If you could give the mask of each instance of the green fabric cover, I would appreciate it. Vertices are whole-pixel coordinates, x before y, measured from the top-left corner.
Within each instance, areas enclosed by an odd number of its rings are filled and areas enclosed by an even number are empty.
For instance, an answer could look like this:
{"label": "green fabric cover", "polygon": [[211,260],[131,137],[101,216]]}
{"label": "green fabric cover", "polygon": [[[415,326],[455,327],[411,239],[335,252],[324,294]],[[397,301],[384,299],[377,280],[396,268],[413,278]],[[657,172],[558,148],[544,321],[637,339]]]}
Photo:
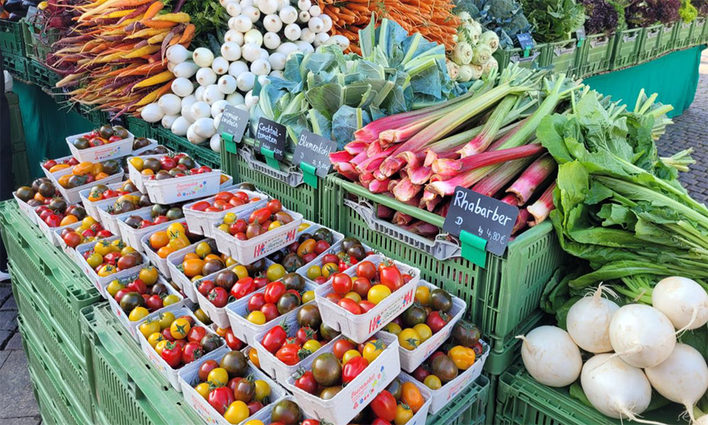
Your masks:
{"label": "green fabric cover", "polygon": [[644,88],[647,95],[658,93],[658,101],[664,104],[671,104],[675,109],[668,115],[673,116],[681,115],[690,105],[694,99],[698,83],[700,59],[704,46],[698,46],[671,53],[649,62],[622,70],[587,78],[583,81],[594,89],[617,100],[621,99],[633,108],[640,90]]}
{"label": "green fabric cover", "polygon": [[16,80],[13,83],[13,90],[19,98],[26,143],[28,160],[30,168],[30,175],[34,178],[44,176],[39,163],[45,158],[59,158],[70,154],[65,138],[71,135],[89,131],[95,126],[77,112],[66,105],[60,105],[49,95],[42,91],[40,87],[36,85],[23,83]]}

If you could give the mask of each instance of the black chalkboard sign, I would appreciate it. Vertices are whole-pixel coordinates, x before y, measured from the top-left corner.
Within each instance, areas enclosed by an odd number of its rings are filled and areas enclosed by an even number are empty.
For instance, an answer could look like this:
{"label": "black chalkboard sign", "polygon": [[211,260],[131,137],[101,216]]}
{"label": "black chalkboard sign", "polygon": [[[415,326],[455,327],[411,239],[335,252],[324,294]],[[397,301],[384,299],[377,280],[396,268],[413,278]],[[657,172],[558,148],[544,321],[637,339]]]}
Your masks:
{"label": "black chalkboard sign", "polygon": [[259,151],[268,150],[272,152],[275,159],[281,161],[284,159],[287,133],[286,127],[280,124],[265,118],[260,118],[257,126],[255,138],[259,145]]}
{"label": "black chalkboard sign", "polygon": [[321,177],[325,177],[331,167],[331,163],[329,159],[329,153],[335,151],[337,147],[336,142],[306,130],[301,133],[301,134],[293,156],[293,164],[298,165],[303,162],[311,165],[316,168],[316,174]]}
{"label": "black chalkboard sign", "polygon": [[520,33],[516,35],[519,42],[519,44],[522,50],[529,50],[534,47],[535,43],[530,33]]}
{"label": "black chalkboard sign", "polygon": [[486,250],[499,256],[503,255],[507,245],[519,212],[518,208],[490,197],[485,196],[463,187],[457,187],[453,196],[450,207],[443,226],[443,230],[455,236],[459,236],[462,229],[487,241]]}
{"label": "black chalkboard sign", "polygon": [[248,126],[249,116],[249,112],[230,104],[225,107],[219,124],[218,133],[223,134],[230,135],[235,143],[240,142]]}

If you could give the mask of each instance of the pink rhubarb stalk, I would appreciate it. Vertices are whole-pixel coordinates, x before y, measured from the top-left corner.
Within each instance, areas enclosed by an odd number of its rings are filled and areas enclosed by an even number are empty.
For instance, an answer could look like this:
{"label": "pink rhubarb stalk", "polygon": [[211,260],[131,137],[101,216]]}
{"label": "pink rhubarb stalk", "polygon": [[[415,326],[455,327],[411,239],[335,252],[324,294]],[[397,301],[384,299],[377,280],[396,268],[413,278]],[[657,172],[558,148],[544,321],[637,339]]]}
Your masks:
{"label": "pink rhubarb stalk", "polygon": [[430,179],[433,173],[431,167],[422,166],[414,167],[409,167],[405,170],[408,177],[413,184],[419,185],[423,185],[427,183]]}
{"label": "pink rhubarb stalk", "polygon": [[[528,210],[526,208],[522,208],[519,210],[519,214],[512,230],[512,235],[516,235],[520,231],[524,229],[527,225],[528,218],[530,217]],[[516,207],[516,196],[509,194],[500,200],[503,202]]]}
{"label": "pink rhubarb stalk", "polygon": [[514,94],[503,99],[495,109],[485,124],[480,134],[468,142],[463,148],[458,151],[463,158],[472,155],[485,151],[496,137],[503,124],[505,116],[507,116],[518,99]]}
{"label": "pink rhubarb stalk", "polygon": [[382,181],[374,179],[369,183],[368,187],[369,191],[376,194],[381,193],[387,192],[388,190],[389,181],[387,180]]}
{"label": "pink rhubarb stalk", "polygon": [[412,199],[422,190],[423,186],[413,184],[408,177],[404,177],[393,189],[392,192],[397,200],[404,202],[410,201]]}
{"label": "pink rhubarb stalk", "polygon": [[356,140],[349,143],[344,146],[344,150],[352,155],[356,155],[366,150],[369,145],[369,143],[362,141]]}
{"label": "pink rhubarb stalk", "polygon": [[525,168],[530,164],[533,158],[529,157],[511,161],[494,173],[490,173],[472,187],[472,190],[486,196],[492,197],[501,190]]}
{"label": "pink rhubarb stalk", "polygon": [[379,204],[377,207],[376,217],[380,219],[389,220],[394,216],[395,212],[396,211],[386,206]]}
{"label": "pink rhubarb stalk", "polygon": [[521,206],[525,204],[529,201],[536,189],[554,173],[557,167],[554,159],[549,154],[545,154],[533,162],[514,182],[505,192],[515,195],[517,199],[517,205]]}
{"label": "pink rhubarb stalk", "polygon": [[397,210],[393,217],[392,222],[392,223],[400,226],[404,226],[408,224],[413,221],[414,218],[411,216],[403,213]]}
{"label": "pink rhubarb stalk", "polygon": [[529,226],[534,226],[539,224],[545,220],[554,208],[553,197],[553,193],[557,183],[554,180],[535,203],[527,208],[528,212],[533,216],[533,220],[528,221]]}
{"label": "pink rhubarb stalk", "polygon": [[455,160],[440,158],[433,162],[432,167],[433,172],[442,180],[448,179],[458,175],[462,172],[493,164],[527,157],[539,153],[544,148],[539,144],[531,144],[499,150],[484,152],[466,157],[459,160]]}

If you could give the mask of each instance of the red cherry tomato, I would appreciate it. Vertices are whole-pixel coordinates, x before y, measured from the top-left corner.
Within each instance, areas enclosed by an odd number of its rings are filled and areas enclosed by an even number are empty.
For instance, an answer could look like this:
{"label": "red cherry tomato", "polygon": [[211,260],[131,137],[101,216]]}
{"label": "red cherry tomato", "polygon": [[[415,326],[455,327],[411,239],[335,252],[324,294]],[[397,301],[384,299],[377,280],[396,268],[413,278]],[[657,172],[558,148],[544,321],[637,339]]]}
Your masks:
{"label": "red cherry tomato", "polygon": [[200,201],[191,206],[192,211],[193,210],[200,211],[204,211],[208,208],[212,206],[210,203],[206,201]]}
{"label": "red cherry tomato", "polygon": [[271,303],[266,303],[261,307],[260,311],[264,314],[266,318],[266,322],[268,322],[278,317],[279,313],[275,304]]}
{"label": "red cherry tomato", "polygon": [[344,273],[338,273],[333,276],[332,285],[334,292],[338,295],[343,296],[352,291],[353,283],[351,277]]}
{"label": "red cherry tomato", "polygon": [[341,298],[338,303],[338,305],[353,314],[357,315],[362,314],[362,311],[360,306],[353,300],[349,298]]}
{"label": "red cherry tomato", "polygon": [[264,296],[266,303],[271,303],[275,304],[286,291],[286,286],[280,281],[272,282],[267,284],[264,291]]}

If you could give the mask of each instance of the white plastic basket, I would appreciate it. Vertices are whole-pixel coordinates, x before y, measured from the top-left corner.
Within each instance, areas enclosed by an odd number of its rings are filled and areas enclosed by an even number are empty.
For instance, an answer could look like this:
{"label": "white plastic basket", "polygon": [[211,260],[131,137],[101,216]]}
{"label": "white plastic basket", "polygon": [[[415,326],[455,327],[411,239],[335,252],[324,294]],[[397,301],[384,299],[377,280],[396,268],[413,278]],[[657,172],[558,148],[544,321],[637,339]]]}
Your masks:
{"label": "white plastic basket", "polygon": [[[283,209],[294,219],[289,223],[281,226],[254,238],[242,241],[237,239],[228,233],[214,227],[214,235],[219,251],[225,253],[241,264],[249,264],[289,245],[297,239],[298,232],[298,228],[303,219],[302,215],[296,212]],[[245,211],[237,214],[238,220],[242,218],[247,220],[252,211]]]}
{"label": "white plastic basket", "polygon": [[[319,307],[323,322],[328,326],[339,331],[344,335],[358,343],[362,343],[407,309],[414,302],[415,292],[420,276],[420,270],[396,261],[393,261],[402,274],[410,274],[413,278],[407,283],[377,304],[374,308],[361,315],[354,315],[326,298],[326,295],[332,292],[332,278],[326,283],[318,286],[315,290],[315,299]],[[381,255],[371,255],[361,261],[371,261],[377,266],[386,258]],[[355,276],[355,268],[351,267],[343,272],[350,276]]]}
{"label": "white plastic basket", "polygon": [[[336,254],[340,251],[342,242],[344,235],[331,229],[327,228],[334,234],[333,243],[329,248],[319,255],[312,261],[304,265],[296,270],[296,273],[304,277],[306,281],[318,285],[313,281],[307,277],[307,270],[314,265],[323,266],[322,261],[323,257],[328,254]],[[321,226],[316,224],[309,228],[305,229],[303,232],[313,233],[318,229],[325,226]],[[362,243],[362,246],[368,251],[366,252],[372,251],[370,247]]]}
{"label": "white plastic basket", "polygon": [[164,180],[144,180],[144,185],[148,195],[153,203],[168,204],[176,203],[206,197],[216,194],[220,188],[220,181],[221,171],[217,169],[207,173],[198,174],[172,178]]}
{"label": "white plastic basket", "polygon": [[151,219],[151,208],[147,207],[134,211],[133,214],[122,214],[116,217],[115,221],[122,237],[127,244],[133,247],[138,251],[143,252],[143,248],[141,242],[142,237],[147,234],[151,234],[158,230],[166,229],[170,224],[180,222],[184,223],[185,219],[181,218],[154,225],[139,229],[133,228],[126,223],[126,220],[131,216],[139,216],[144,219]]}
{"label": "white plastic basket", "polygon": [[[178,373],[191,365],[184,365],[178,369],[174,369],[168,364],[161,357],[149,343],[142,333],[138,332],[138,340],[142,350],[146,355],[150,361],[168,380],[174,389],[181,393],[182,387],[179,381]],[[215,334],[211,328],[199,321],[190,309],[183,305],[177,306],[170,305],[164,308],[159,312],[153,312],[137,323],[137,327],[144,322],[158,318],[160,313],[166,311],[172,312],[176,318],[187,315],[193,318],[196,326],[204,327],[208,333]],[[219,347],[193,363],[200,363],[204,360],[211,358],[215,358],[216,353],[223,348],[225,348],[225,344],[222,337],[222,343]],[[198,369],[195,369],[195,373],[198,373]]]}
{"label": "white plastic basket", "polygon": [[[122,309],[116,300],[112,297],[108,295],[108,301],[112,310],[119,320],[128,330],[137,343],[138,341],[138,333],[140,333],[137,325],[142,321],[137,321],[133,322],[129,320],[128,315]],[[160,313],[167,310],[168,307],[176,306],[180,307],[184,305],[184,298],[160,275],[156,283],[163,283],[167,288],[168,295],[175,295],[179,297],[180,301],[169,306],[156,310],[152,313]],[[130,276],[126,276],[125,279],[131,281],[137,278],[137,274],[133,274]]]}
{"label": "white plastic basket", "polygon": [[[230,350],[226,349],[219,349],[203,357],[192,366],[182,368],[178,375],[181,388],[185,401],[206,423],[216,425],[232,425],[222,416],[193,388],[192,384],[196,384],[199,380],[198,375],[199,367],[203,361],[212,359],[218,362]],[[255,379],[259,379],[264,381],[269,385],[271,392],[269,399],[277,401],[289,395],[284,389],[252,364],[249,361],[247,376],[251,376]],[[266,417],[264,412],[271,403],[240,423],[241,424],[245,423],[252,419],[260,419],[265,423],[270,423],[270,414]]]}
{"label": "white plastic basket", "polygon": [[72,173],[69,167],[68,169],[62,170],[56,173],[51,173],[49,178],[66,201],[71,204],[80,203],[82,200],[80,194],[80,192],[86,189],[89,189],[97,184],[104,184],[106,185],[122,181],[124,173],[122,169],[116,173],[100,180],[89,183],[73,188],[68,189],[61,186],[58,181],[58,178],[66,174]]}
{"label": "white plastic basket", "polygon": [[[285,364],[281,361],[273,354],[264,348],[260,341],[270,329],[258,333],[252,338],[253,342],[248,344],[257,350],[260,367],[267,374],[279,382],[285,382],[295,374],[301,366],[302,361],[295,365],[290,366]],[[284,322],[288,327],[287,333],[288,337],[295,336],[300,327],[297,321],[297,313],[293,314],[287,313],[277,325],[280,325]],[[318,350],[308,356],[315,356],[327,351],[326,347],[333,345],[337,338],[336,338],[324,345]]]}
{"label": "white plastic basket", "polygon": [[140,171],[135,168],[130,161],[132,157],[138,156],[143,159],[152,158],[160,158],[164,156],[163,154],[156,154],[154,155],[133,155],[127,159],[127,163],[129,179],[134,183],[139,191],[143,193],[147,193],[143,182],[147,181],[147,176],[143,176]]}
{"label": "white plastic basket", "polygon": [[220,224],[227,213],[234,213],[238,214],[248,210],[252,211],[265,206],[269,198],[268,196],[261,193],[237,189],[233,189],[228,191],[232,193],[242,191],[249,195],[249,199],[260,197],[260,201],[253,202],[237,207],[233,207],[224,211],[214,212],[197,211],[190,208],[196,203],[204,201],[213,202],[215,198],[214,196],[185,204],[182,209],[191,233],[200,234],[209,237],[213,237],[213,229]]}
{"label": "white plastic basket", "polygon": [[194,252],[195,247],[200,243],[207,240],[205,239],[198,241],[193,244],[174,252],[167,256],[167,266],[169,270],[169,274],[174,283],[181,288],[186,297],[195,304],[197,301],[196,291],[193,284],[187,276],[183,272],[179,270],[178,266],[181,265],[185,255],[190,252]]}
{"label": "white plastic basket", "polygon": [[83,136],[90,134],[90,132],[74,135],[66,137],[66,141],[73,156],[80,162],[100,162],[121,157],[126,156],[131,154],[134,137],[132,133],[128,132],[129,136],[125,139],[99,146],[83,149],[78,149],[74,146],[73,141]]}
{"label": "white plastic basket", "polygon": [[[77,253],[75,249],[68,246],[61,237],[62,231],[66,228],[76,229],[81,226],[82,222],[79,221],[63,227],[58,228],[54,228],[55,236],[57,244],[73,261],[77,262],[82,260],[78,258]],[[112,237],[117,235],[113,235],[108,238]]]}
{"label": "white plastic basket", "polygon": [[[249,345],[253,346],[256,339],[256,335],[266,332],[282,322],[290,315],[295,315],[302,307],[302,305],[284,315],[279,316],[261,326],[248,321],[247,318],[249,312],[247,308],[250,295],[234,302],[227,304],[225,309],[228,317],[229,324],[235,336]],[[306,282],[305,287],[305,291],[313,290],[314,286]],[[265,292],[265,287],[257,290],[250,294],[261,293]]]}
{"label": "white plastic basket", "polygon": [[[47,169],[43,167],[43,165],[45,161],[40,161],[39,165],[42,170],[47,178],[51,178],[52,173]],[[72,158],[72,155],[68,155],[70,156],[67,156],[55,159],[58,165],[59,164],[69,160]],[[55,171],[55,175],[61,173],[59,172],[66,169],[61,169],[63,170],[59,170]],[[72,166],[65,168],[70,170]],[[63,172],[65,173],[59,175],[67,174],[66,173],[66,172]]]}
{"label": "white plastic basket", "polygon": [[[93,201],[88,200],[89,194],[93,186],[87,189],[82,189],[79,193],[80,198],[82,203],[88,214],[100,221],[100,218],[98,210],[100,206],[107,205],[111,205],[117,198],[117,197]],[[106,185],[110,189],[115,190],[121,187],[125,183],[121,182],[119,182]],[[128,195],[140,195],[140,192],[132,192]]]}
{"label": "white plastic basket", "polygon": [[152,232],[146,234],[141,237],[141,245],[142,251],[147,257],[152,264],[157,267],[161,274],[167,278],[171,278],[171,272],[168,266],[167,258],[161,258],[156,252],[152,250],[149,241],[150,236],[155,232],[163,229],[159,228],[160,224],[155,226],[151,226]]}
{"label": "white plastic basket", "polygon": [[[448,314],[450,315],[450,320],[446,326],[422,343],[414,350],[409,350],[400,346],[401,369],[405,371],[411,373],[421,364],[448,339],[454,326],[462,317],[466,310],[466,305],[465,301],[451,294],[452,300],[452,308]],[[424,285],[430,288],[431,291],[438,288],[438,287],[426,281],[420,279],[418,286]]]}
{"label": "white plastic basket", "polygon": [[[146,139],[151,142],[146,146],[142,148],[136,150],[132,150],[131,154],[130,155],[134,156],[138,156],[145,152],[156,148],[158,144],[158,143],[155,139],[147,138]],[[131,145],[131,150],[132,148],[132,143]]]}
{"label": "white plastic basket", "polygon": [[[77,261],[80,268],[88,277],[95,287],[104,298],[108,298],[104,287],[113,280],[123,278],[140,271],[140,269],[148,263],[147,258],[141,253],[141,263],[129,269],[119,271],[110,275],[103,277],[98,276],[95,270],[90,267],[83,256],[84,252],[92,250],[96,242],[90,242],[76,247],[76,256],[75,260],[80,260]],[[114,237],[102,239],[108,242],[111,242],[119,238],[116,236],[112,236]]]}
{"label": "white plastic basket", "polygon": [[112,214],[107,211],[114,203],[108,203],[103,205],[98,206],[98,209],[100,220],[104,227],[109,230],[115,235],[120,235],[120,228],[117,222],[121,219],[125,219],[132,215],[138,215],[144,211],[151,212],[151,207],[149,206],[140,208],[120,214]]}
{"label": "white plastic basket", "polygon": [[432,394],[430,389],[422,383],[403,372],[396,378],[402,382],[412,382],[420,391],[422,396],[425,401],[421,407],[407,423],[406,421],[406,425],[426,425],[426,422],[429,410],[432,403]]}
{"label": "white plastic basket", "polygon": [[40,230],[47,238],[50,242],[56,246],[61,246],[61,236],[60,238],[61,231],[71,226],[71,224],[62,226],[55,227],[51,227],[46,223],[35,213],[36,219],[36,223]]}
{"label": "white plastic basket", "polygon": [[[396,336],[386,333],[377,334],[377,338],[386,344],[386,349],[372,362],[352,381],[330,400],[324,400],[315,395],[310,394],[295,386],[293,377],[286,381],[286,388],[292,392],[298,404],[307,415],[337,425],[345,425],[360,412],[383,390],[400,374],[400,365],[398,353],[399,345]],[[308,356],[301,364],[305,370],[309,370],[313,361],[318,356]],[[334,346],[328,346],[324,352],[331,352]]]}
{"label": "white plastic basket", "polygon": [[[456,378],[442,386],[439,390],[428,389],[432,395],[432,402],[429,411],[429,415],[435,415],[460,393],[481,375],[484,364],[490,352],[490,348],[485,342],[480,340],[484,348],[484,352],[482,356],[476,359],[474,364],[468,369],[459,374]],[[410,377],[412,380],[416,381],[414,377]]]}
{"label": "white plastic basket", "polygon": [[16,196],[16,191],[12,193],[12,194],[21,211],[32,223],[36,224],[40,219],[36,213],[33,207],[26,203]]}

